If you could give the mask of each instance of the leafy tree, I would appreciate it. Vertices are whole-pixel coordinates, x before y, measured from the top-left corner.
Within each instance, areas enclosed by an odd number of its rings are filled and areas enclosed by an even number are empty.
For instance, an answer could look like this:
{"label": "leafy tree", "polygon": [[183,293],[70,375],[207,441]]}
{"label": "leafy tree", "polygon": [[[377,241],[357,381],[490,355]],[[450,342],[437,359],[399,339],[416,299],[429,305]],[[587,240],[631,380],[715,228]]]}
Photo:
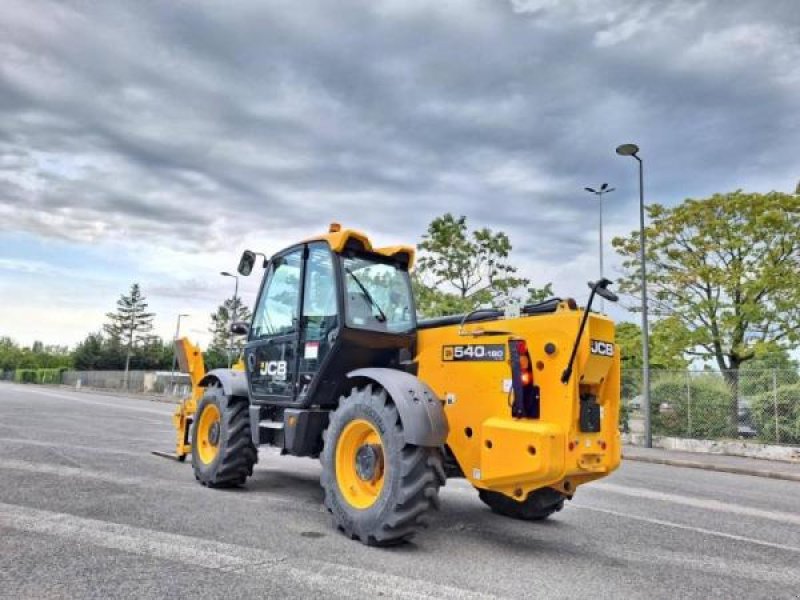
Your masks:
{"label": "leafy tree", "polygon": [[70,355],[67,348],[62,346],[46,346],[40,341],[35,341],[31,347],[20,347],[11,337],[1,337],[0,342],[0,372],[21,369],[61,369],[70,367],[72,363]]}
{"label": "leafy tree", "polygon": [[[687,354],[715,361],[731,388],[733,396],[728,417],[731,433],[735,433],[738,419],[738,387],[740,366],[756,356],[759,348],[765,345],[784,345],[800,340],[800,197],[774,192],[762,194],[738,191],[699,200],[688,199],[678,206],[669,208],[656,204],[647,208],[651,224],[646,228],[648,280],[654,316],[671,316],[689,332],[685,340]],[[625,278],[621,282],[621,291],[636,294],[640,293],[639,236],[636,231],[628,237],[615,238],[613,244],[624,259]]]}
{"label": "leafy tree", "polygon": [[17,368],[21,352],[19,347],[12,338],[4,336],[5,337],[0,337],[0,371],[11,371]]}
{"label": "leafy tree", "polygon": [[800,382],[800,375],[798,371],[798,363],[790,357],[786,349],[778,346],[765,345],[758,349],[755,357],[742,365],[740,376],[740,396],[745,397],[760,394],[775,387],[775,382],[779,385],[794,384]]}
{"label": "leafy tree", "polygon": [[529,280],[516,276],[517,268],[510,264],[509,257],[512,248],[510,240],[504,232],[494,232],[487,227],[469,232],[465,216],[456,217],[448,213],[431,221],[418,247],[421,253],[414,278],[414,285],[418,311],[424,316],[466,312],[486,304],[501,304],[516,298],[538,299],[550,293],[550,283],[542,289],[528,288]]}
{"label": "leafy tree", "polygon": [[103,359],[104,343],[102,334],[98,333],[91,333],[81,342],[76,347],[72,356],[75,369],[80,370],[91,370],[98,369]]}
{"label": "leafy tree", "polygon": [[244,338],[232,336],[230,329],[234,315],[236,321],[251,321],[252,316],[249,308],[242,301],[240,297],[232,297],[225,300],[211,316],[211,326],[208,330],[214,335],[208,350],[210,361],[206,360],[208,364],[216,363],[219,355],[227,357],[223,364],[227,364],[229,354],[238,354],[244,346]]}
{"label": "leafy tree", "polygon": [[117,342],[125,350],[125,359],[124,370],[126,383],[130,366],[130,362],[136,348],[148,340],[148,335],[152,330],[152,321],[155,314],[147,311],[148,304],[142,294],[138,283],[133,283],[129,295],[121,295],[117,303],[117,311],[106,315],[109,321],[104,327],[104,331],[108,334],[113,342]]}

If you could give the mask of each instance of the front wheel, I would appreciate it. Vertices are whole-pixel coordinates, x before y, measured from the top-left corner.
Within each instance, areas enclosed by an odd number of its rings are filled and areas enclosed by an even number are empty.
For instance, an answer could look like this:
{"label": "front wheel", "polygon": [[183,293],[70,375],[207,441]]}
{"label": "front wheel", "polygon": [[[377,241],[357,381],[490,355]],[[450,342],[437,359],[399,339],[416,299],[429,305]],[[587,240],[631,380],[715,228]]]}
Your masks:
{"label": "front wheel", "polygon": [[243,484],[248,476],[252,475],[254,465],[257,461],[257,451],[251,436],[247,399],[225,395],[221,388],[214,386],[208,388],[196,411],[192,431],[192,460],[195,477],[201,484],[210,487],[233,487]]}
{"label": "front wheel", "polygon": [[324,436],[324,448],[321,455],[322,471],[321,482],[325,495],[325,505],[332,514],[336,526],[348,536],[369,545],[385,546],[399,543],[410,538],[427,525],[427,512],[439,508],[438,489],[446,481],[439,450],[405,443],[402,423],[395,405],[383,389],[374,390],[369,385],[364,388],[354,389],[349,396],[340,400],[339,407],[331,414],[329,424]]}
{"label": "front wheel", "polygon": [[525,500],[520,502],[499,492],[480,489],[478,490],[480,499],[496,513],[501,515],[520,520],[535,521],[544,520],[554,513],[563,509],[565,496],[551,488],[542,488],[530,492]]}

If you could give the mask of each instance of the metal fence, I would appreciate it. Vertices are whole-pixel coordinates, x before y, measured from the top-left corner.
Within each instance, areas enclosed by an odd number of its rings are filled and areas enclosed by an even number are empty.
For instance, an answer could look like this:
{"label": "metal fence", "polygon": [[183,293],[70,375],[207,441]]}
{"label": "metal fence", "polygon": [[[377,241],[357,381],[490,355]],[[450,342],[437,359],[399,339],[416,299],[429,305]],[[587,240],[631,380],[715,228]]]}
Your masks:
{"label": "metal fence", "polygon": [[[740,370],[736,372],[650,370],[651,383],[650,396],[652,435],[710,440],[745,439],[775,444],[800,445],[800,373],[789,370]],[[623,430],[637,433],[643,430],[641,381],[642,371],[627,370],[622,372],[622,397],[621,426]]]}
{"label": "metal fence", "polygon": [[66,385],[77,389],[84,388],[135,393],[157,394],[182,397],[190,394],[191,388],[189,376],[181,372],[131,370],[127,374],[123,371],[103,371],[97,370],[81,371],[54,369],[22,369],[14,371],[0,371],[0,381],[13,381],[19,383],[41,383]]}

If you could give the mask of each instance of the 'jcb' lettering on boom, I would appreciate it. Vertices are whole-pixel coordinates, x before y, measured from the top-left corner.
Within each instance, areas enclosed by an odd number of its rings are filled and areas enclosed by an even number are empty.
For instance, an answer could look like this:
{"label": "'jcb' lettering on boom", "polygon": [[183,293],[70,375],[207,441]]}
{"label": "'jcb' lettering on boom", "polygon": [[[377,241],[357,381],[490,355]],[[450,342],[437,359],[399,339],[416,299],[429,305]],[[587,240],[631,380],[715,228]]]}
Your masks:
{"label": "'jcb' lettering on boom", "polygon": [[590,352],[593,354],[610,357],[614,355],[614,344],[612,343],[599,340],[591,340]]}

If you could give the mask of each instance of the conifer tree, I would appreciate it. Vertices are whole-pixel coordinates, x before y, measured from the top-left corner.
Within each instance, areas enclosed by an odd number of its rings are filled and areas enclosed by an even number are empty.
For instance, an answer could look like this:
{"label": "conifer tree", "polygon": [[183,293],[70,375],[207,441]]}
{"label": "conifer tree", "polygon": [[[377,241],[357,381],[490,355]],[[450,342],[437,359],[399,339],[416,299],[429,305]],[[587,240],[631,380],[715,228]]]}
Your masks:
{"label": "conifer tree", "polygon": [[148,341],[153,327],[152,324],[154,313],[147,311],[148,305],[145,298],[142,294],[138,283],[132,283],[129,295],[122,294],[118,300],[116,312],[107,313],[108,323],[104,325],[104,330],[110,337],[112,341],[118,343],[125,351],[125,370],[124,381],[127,386],[130,361],[135,348]]}

